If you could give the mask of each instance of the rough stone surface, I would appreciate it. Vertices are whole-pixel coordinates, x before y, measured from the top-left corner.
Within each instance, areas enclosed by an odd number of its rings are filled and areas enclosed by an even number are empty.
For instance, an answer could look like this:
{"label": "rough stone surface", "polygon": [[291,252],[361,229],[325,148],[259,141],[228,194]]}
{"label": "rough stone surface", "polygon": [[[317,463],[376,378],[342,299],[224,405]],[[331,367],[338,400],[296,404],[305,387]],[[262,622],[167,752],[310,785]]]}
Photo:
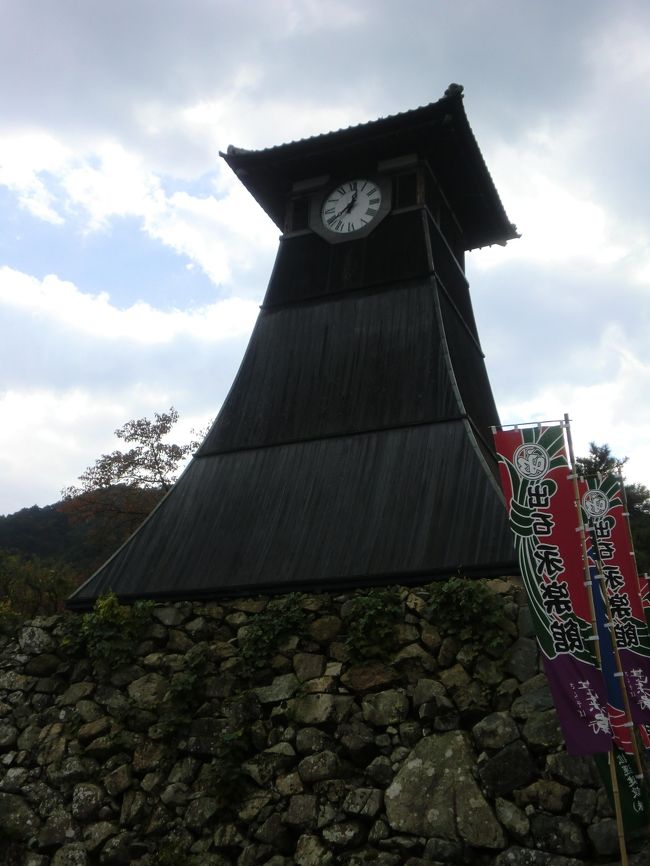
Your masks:
{"label": "rough stone surface", "polygon": [[368,663],[356,665],[348,669],[341,677],[341,681],[346,687],[358,692],[372,691],[382,688],[394,682],[398,679],[398,674],[394,669],[380,662],[368,662]]}
{"label": "rough stone surface", "polygon": [[82,822],[86,821],[98,811],[101,805],[104,796],[101,787],[90,782],[82,782],[75,785],[73,790],[71,808],[72,816]]}
{"label": "rough stone surface", "polygon": [[605,819],[587,828],[588,836],[597,854],[603,857],[610,857],[615,855],[619,850],[617,826],[615,820],[611,819]]}
{"label": "rough stone surface", "polygon": [[23,652],[35,655],[46,653],[55,648],[55,642],[49,633],[42,628],[31,625],[24,627],[21,631],[18,640],[20,647]]}
{"label": "rough stone surface", "polygon": [[466,736],[457,732],[425,737],[413,750],[385,793],[386,810],[388,821],[393,830],[424,836],[435,836],[450,840],[462,839],[470,844],[477,844],[478,838],[483,847],[500,848],[506,843],[503,832],[473,779],[472,771],[475,760]]}
{"label": "rough stone surface", "polygon": [[132,701],[138,706],[142,708],[156,710],[162,702],[169,687],[169,683],[164,677],[157,673],[144,674],[145,675],[131,683],[128,687],[128,694]]}
{"label": "rough stone surface", "polygon": [[519,729],[510,715],[506,712],[499,712],[488,715],[475,725],[472,730],[473,735],[478,748],[483,749],[500,749],[519,738]]}
{"label": "rough stone surface", "polygon": [[502,795],[524,786],[537,776],[537,769],[533,758],[522,741],[518,740],[507,745],[479,768],[480,777],[485,787],[496,795]]}
{"label": "rough stone surface", "polygon": [[497,856],[494,862],[494,866],[584,866],[584,861],[557,855],[534,849],[512,846]]}
{"label": "rough stone surface", "polygon": [[353,847],[362,842],[365,836],[363,825],[358,821],[352,820],[348,820],[326,826],[323,830],[322,835],[326,843],[335,848],[348,848]]}
{"label": "rough stone surface", "polygon": [[301,683],[311,679],[321,677],[324,673],[327,660],[325,656],[321,654],[307,653],[296,653],[293,658],[293,665],[296,676]]}
{"label": "rough stone surface", "polygon": [[552,816],[543,814],[537,814],[531,817],[531,832],[533,839],[550,852],[570,856],[582,854],[585,849],[585,841],[581,828],[569,818]]}
{"label": "rough stone surface", "polygon": [[297,866],[329,866],[335,862],[333,853],[329,851],[319,837],[310,835],[302,835],[298,841],[294,857]]}
{"label": "rough stone surface", "polygon": [[558,813],[565,812],[571,803],[571,789],[567,786],[553,780],[538,780],[522,790],[515,792],[515,798],[518,805],[524,807],[532,804],[545,812]]}
{"label": "rough stone surface", "polygon": [[346,696],[323,694],[314,694],[296,698],[293,710],[295,720],[299,723],[308,725],[342,721],[350,710],[353,699]]}
{"label": "rough stone surface", "polygon": [[334,753],[330,751],[325,751],[305,757],[298,765],[298,772],[303,782],[317,782],[322,780],[335,778],[338,774],[340,769],[340,762],[338,756]]}
{"label": "rough stone surface", "polygon": [[40,822],[37,816],[32,810],[26,801],[21,796],[7,793],[0,793],[0,826],[5,834],[11,839],[28,839],[38,827]]}
{"label": "rough stone surface", "polygon": [[388,690],[369,695],[362,700],[362,711],[364,720],[376,726],[382,726],[395,725],[404,720],[407,716],[409,708],[409,700],[402,691],[394,690]]}
{"label": "rough stone surface", "polygon": [[88,862],[88,855],[86,850],[82,844],[78,843],[72,843],[61,847],[54,855],[52,862],[52,866],[87,866]]}
{"label": "rough stone surface", "polygon": [[522,737],[532,751],[545,753],[556,749],[563,743],[563,738],[555,709],[532,714],[526,721],[522,729]]}
{"label": "rough stone surface", "polygon": [[[613,813],[591,759],[570,757],[564,751],[545,676],[541,672],[519,584],[513,578],[487,582],[504,604],[506,646],[501,656],[462,639],[432,613],[428,588],[400,589],[404,616],[395,624],[393,653],[359,662],[351,659],[347,642],[355,592],[299,596],[302,623],[251,670],[242,657],[240,644],[270,600],[262,598],[156,605],[129,662],[115,667],[72,653],[60,643],[65,631],[61,616],[44,617],[0,633],[0,860],[7,850],[10,866],[154,866],[156,858],[194,866],[383,866],[596,866],[617,860]],[[630,866],[647,866],[649,849],[631,848]]]}
{"label": "rough stone surface", "polygon": [[383,802],[383,793],[380,789],[366,788],[358,788],[347,795],[342,805],[342,809],[349,814],[361,816],[367,818],[374,818],[379,812]]}
{"label": "rough stone surface", "polygon": [[287,811],[284,816],[285,823],[297,826],[306,827],[315,824],[317,815],[317,797],[314,795],[306,795],[298,794],[290,798]]}
{"label": "rough stone surface", "polygon": [[509,659],[506,664],[506,671],[516,677],[519,682],[524,682],[534,676],[538,671],[539,662],[536,644],[532,638],[522,637],[516,641],[511,650]]}
{"label": "rough stone surface", "polygon": [[299,688],[300,681],[295,674],[291,673],[273,678],[273,682],[268,686],[258,688],[254,691],[262,704],[275,703],[291,698]]}
{"label": "rough stone surface", "polygon": [[530,822],[525,812],[509,801],[497,796],[495,803],[495,810],[496,816],[504,828],[516,838],[522,839],[529,833],[530,827]]}
{"label": "rough stone surface", "polygon": [[10,748],[16,743],[18,736],[18,729],[13,725],[5,721],[0,721],[0,751],[8,750]]}

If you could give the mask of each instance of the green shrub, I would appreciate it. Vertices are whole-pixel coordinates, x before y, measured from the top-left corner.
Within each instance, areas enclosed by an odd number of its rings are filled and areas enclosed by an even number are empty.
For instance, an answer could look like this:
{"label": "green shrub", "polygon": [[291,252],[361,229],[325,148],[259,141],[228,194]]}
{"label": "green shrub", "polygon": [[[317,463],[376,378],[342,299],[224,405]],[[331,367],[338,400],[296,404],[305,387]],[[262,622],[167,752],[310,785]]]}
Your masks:
{"label": "green shrub", "polygon": [[353,662],[371,658],[387,659],[396,647],[395,625],[402,619],[402,605],[399,593],[396,588],[383,588],[364,591],[352,598],[349,613],[346,646]]}
{"label": "green shrub", "polygon": [[13,607],[11,600],[8,599],[4,600],[0,600],[0,632],[11,633],[15,630],[23,618]]}
{"label": "green shrub", "polygon": [[0,550],[0,598],[11,599],[11,612],[24,621],[39,615],[49,615],[61,611],[65,598],[74,590],[75,580],[68,566],[47,561],[34,556],[25,556],[21,554]]}
{"label": "green shrub", "polygon": [[504,630],[504,622],[505,616],[502,597],[491,591],[481,580],[471,580],[459,575],[446,580],[432,583],[427,588],[430,594],[430,602],[427,612],[427,618],[447,633],[457,636],[460,640],[471,641],[482,647],[497,650],[505,646],[507,642],[507,634]]}
{"label": "green shrub", "polygon": [[249,729],[245,726],[237,729],[233,729],[226,727],[218,737],[215,744],[215,756],[210,766],[206,770],[205,780],[210,794],[215,797],[222,808],[239,803],[248,788],[249,777],[243,772],[242,765],[251,755],[253,751]]}
{"label": "green shrub", "polygon": [[263,611],[254,615],[246,625],[244,635],[240,641],[240,656],[248,673],[267,667],[282,641],[290,636],[303,634],[306,624],[306,617],[301,605],[302,593],[290,593],[272,599]]}
{"label": "green shrub", "polygon": [[161,707],[161,728],[165,736],[174,736],[191,721],[194,711],[205,701],[205,677],[209,661],[205,645],[198,645],[190,649],[185,655],[185,669],[174,674],[171,681],[168,695]]}
{"label": "green shrub", "polygon": [[121,605],[114,592],[98,597],[91,612],[69,619],[62,644],[73,652],[84,652],[96,668],[108,671],[132,660],[135,647],[142,637],[143,628],[149,621],[154,603],[149,601],[137,601],[132,606]]}

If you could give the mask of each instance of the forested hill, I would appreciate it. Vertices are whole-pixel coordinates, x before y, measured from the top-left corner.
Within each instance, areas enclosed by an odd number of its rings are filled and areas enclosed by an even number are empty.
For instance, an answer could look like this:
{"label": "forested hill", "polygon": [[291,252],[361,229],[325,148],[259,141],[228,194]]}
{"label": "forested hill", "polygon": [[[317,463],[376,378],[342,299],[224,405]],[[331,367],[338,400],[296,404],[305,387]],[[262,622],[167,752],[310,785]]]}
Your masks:
{"label": "forested hill", "polygon": [[6,516],[0,516],[0,548],[6,550],[49,558],[57,558],[64,555],[67,547],[71,544],[73,531],[67,515],[62,512],[56,504],[40,507],[35,505]]}
{"label": "forested hill", "polygon": [[0,551],[3,555],[16,554],[23,558],[43,560],[51,567],[61,566],[72,572],[78,580],[84,579],[114,552],[117,547],[133,532],[161,497],[162,491],[117,485],[106,490],[84,493],[45,507],[34,506],[0,517]]}

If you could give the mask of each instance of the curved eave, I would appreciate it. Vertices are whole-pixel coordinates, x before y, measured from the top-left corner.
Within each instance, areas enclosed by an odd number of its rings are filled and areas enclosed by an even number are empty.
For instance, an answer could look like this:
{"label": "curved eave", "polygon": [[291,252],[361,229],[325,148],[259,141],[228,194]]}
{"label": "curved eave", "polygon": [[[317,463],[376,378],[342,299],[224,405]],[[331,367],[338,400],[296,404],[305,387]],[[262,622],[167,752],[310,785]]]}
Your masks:
{"label": "curved eave", "polygon": [[286,202],[294,182],[325,174],[351,170],[357,162],[366,164],[369,159],[376,161],[414,152],[430,162],[461,221],[469,249],[495,244],[501,244],[518,237],[516,228],[508,218],[465,114],[461,87],[452,87],[442,99],[425,106],[367,123],[261,150],[253,151],[230,146],[222,157],[277,226],[283,229]]}

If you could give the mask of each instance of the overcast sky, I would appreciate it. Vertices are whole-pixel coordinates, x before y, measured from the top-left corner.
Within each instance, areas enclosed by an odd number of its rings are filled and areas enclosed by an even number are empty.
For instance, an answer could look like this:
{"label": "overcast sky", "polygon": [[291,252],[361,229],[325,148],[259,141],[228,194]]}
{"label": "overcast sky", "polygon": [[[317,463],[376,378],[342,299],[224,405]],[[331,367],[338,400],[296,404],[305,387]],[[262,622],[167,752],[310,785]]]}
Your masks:
{"label": "overcast sky", "polygon": [[435,102],[453,80],[465,86],[465,109],[509,217],[523,234],[519,241],[469,254],[468,270],[479,331],[502,423],[554,419],[570,413],[577,454],[585,454],[590,440],[609,443],[616,456],[629,456],[627,479],[650,485],[650,315],[650,3],[600,0],[346,0],[0,0],[0,514],[53,502],[97,456],[118,446],[112,431],[126,421],[176,407],[182,415],[178,441],[216,415],[237,369],[270,274],[279,233],[217,155],[230,144],[257,149]]}

